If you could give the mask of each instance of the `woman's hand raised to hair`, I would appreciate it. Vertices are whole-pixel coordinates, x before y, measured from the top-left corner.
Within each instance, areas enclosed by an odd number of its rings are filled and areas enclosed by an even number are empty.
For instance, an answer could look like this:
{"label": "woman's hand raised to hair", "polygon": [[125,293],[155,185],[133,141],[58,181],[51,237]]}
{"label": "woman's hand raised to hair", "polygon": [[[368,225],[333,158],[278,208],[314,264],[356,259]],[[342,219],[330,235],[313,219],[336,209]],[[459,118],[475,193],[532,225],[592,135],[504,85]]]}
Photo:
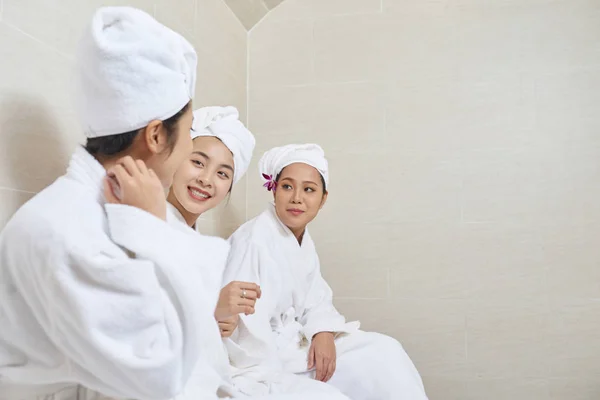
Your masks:
{"label": "woman's hand raised to hair", "polygon": [[231,282],[221,290],[215,313],[215,318],[220,321],[238,314],[243,314],[247,315],[254,314],[256,300],[261,297],[261,290],[259,285],[253,283],[234,281]]}
{"label": "woman's hand raised to hair", "polygon": [[143,161],[134,159],[128,156],[121,159],[113,166],[107,170],[107,176],[104,181],[104,192],[108,203],[128,205],[139,208],[163,220],[166,220],[166,200],[164,190],[160,181],[152,169],[148,169]]}

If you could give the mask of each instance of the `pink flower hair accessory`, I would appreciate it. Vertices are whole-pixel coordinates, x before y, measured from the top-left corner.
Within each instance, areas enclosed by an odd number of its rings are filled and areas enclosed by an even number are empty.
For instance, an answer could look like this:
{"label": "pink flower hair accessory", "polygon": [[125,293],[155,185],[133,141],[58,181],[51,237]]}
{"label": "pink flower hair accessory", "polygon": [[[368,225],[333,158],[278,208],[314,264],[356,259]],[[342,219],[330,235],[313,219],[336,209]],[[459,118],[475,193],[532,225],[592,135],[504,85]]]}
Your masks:
{"label": "pink flower hair accessory", "polygon": [[262,175],[263,177],[267,182],[266,181],[263,185],[263,187],[267,188],[268,191],[272,191],[275,192],[277,186],[277,182],[274,179],[272,175],[268,175],[263,173]]}

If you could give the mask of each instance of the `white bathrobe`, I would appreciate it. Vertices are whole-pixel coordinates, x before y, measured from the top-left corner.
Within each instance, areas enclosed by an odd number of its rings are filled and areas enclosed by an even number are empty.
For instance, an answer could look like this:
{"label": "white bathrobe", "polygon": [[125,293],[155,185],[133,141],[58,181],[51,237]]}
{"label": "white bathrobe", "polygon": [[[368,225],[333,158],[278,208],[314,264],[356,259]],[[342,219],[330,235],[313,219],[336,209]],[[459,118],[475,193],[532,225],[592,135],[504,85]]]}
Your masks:
{"label": "white bathrobe", "polygon": [[277,217],[273,204],[265,212],[242,226],[230,237],[231,249],[225,273],[225,283],[236,279],[260,283],[263,295],[256,305],[256,314],[242,317],[238,328],[227,344],[231,363],[235,370],[234,380],[256,390],[265,387],[278,386],[283,380],[281,374],[292,373],[307,377],[314,377],[314,371],[307,371],[308,351],[312,337],[319,332],[336,332],[337,369],[329,383],[352,399],[361,400],[427,400],[421,379],[411,360],[397,341],[384,335],[360,331],[358,322],[347,323],[344,317],[337,312],[332,302],[332,291],[321,275],[318,254],[307,230],[300,246],[292,233]]}
{"label": "white bathrobe", "polygon": [[88,392],[97,391],[108,397],[148,400],[165,400],[181,392],[193,371],[202,370],[208,376],[220,377],[209,362],[201,357],[204,348],[222,345],[213,315],[229,246],[221,239],[189,234],[137,208],[120,205],[105,204],[102,191],[105,169],[82,148],[78,148],[71,160],[67,173],[24,205],[7,224],[0,237],[0,399],[28,400],[56,393],[69,398],[84,386]]}
{"label": "white bathrobe", "polygon": [[[263,400],[347,400],[347,398],[338,391],[319,382],[312,382],[292,374],[287,377],[285,384],[272,392],[250,393],[235,385],[232,379],[233,372],[229,363],[228,353],[222,342],[220,346],[215,346],[209,349],[203,354],[203,358],[209,361],[213,367],[220,375],[220,379],[205,376],[201,369],[194,371],[182,395],[177,397],[177,400],[203,400],[215,398],[229,399],[233,398]],[[188,226],[180,212],[173,205],[168,204],[167,221],[185,232],[195,234],[199,234]],[[210,389],[209,393],[206,389],[211,381],[215,384]]]}

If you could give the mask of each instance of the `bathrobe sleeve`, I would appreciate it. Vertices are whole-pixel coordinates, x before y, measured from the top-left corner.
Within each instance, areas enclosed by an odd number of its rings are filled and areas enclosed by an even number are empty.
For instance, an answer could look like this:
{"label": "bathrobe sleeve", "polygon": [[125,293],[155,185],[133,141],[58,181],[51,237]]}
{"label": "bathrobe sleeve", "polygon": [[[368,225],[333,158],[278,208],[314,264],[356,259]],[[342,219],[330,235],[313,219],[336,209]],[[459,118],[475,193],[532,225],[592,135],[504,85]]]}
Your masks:
{"label": "bathrobe sleeve", "polygon": [[[255,315],[241,315],[238,327],[232,336],[225,340],[231,363],[235,371],[248,377],[247,382],[272,382],[275,372],[281,369],[277,356],[277,351],[274,334],[271,328],[270,319],[276,305],[276,291],[272,290],[274,282],[267,280],[268,276],[260,272],[271,267],[273,262],[266,250],[259,245],[252,243],[247,238],[237,238],[230,238],[231,248],[224,277],[224,286],[232,281],[245,281],[260,284],[262,291],[262,297],[257,300],[255,307]],[[245,388],[243,381],[237,379],[236,384],[246,393],[259,393],[262,391],[255,389]]]}
{"label": "bathrobe sleeve", "polygon": [[32,276],[20,276],[20,291],[32,293],[32,301],[41,298],[45,300],[36,312],[42,328],[62,353],[75,381],[111,397],[165,400],[178,394],[184,386],[199,357],[200,343],[216,331],[213,315],[222,269],[207,277],[201,260],[208,257],[213,265],[225,265],[229,244],[219,239],[185,234],[157,218],[139,209],[121,205],[105,205],[111,241],[104,235],[82,236],[78,222],[72,221],[66,237],[49,239],[45,244],[32,244],[37,253],[46,255],[35,262]]}
{"label": "bathrobe sleeve", "polygon": [[312,280],[306,299],[304,311],[300,320],[303,327],[302,331],[306,339],[310,341],[317,333],[324,332],[332,332],[336,334],[355,332],[359,327],[359,322],[346,323],[345,317],[341,315],[333,305],[333,294],[331,289],[321,274],[318,258],[315,253],[316,259],[314,263],[315,267],[311,274]]}

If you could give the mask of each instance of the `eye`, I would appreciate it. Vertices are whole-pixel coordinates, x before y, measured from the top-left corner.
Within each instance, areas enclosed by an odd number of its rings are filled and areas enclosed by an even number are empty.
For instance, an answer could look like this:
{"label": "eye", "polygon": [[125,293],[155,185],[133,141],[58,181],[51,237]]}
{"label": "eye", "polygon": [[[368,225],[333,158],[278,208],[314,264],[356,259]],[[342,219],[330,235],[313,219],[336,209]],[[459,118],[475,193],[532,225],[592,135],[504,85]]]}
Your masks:
{"label": "eye", "polygon": [[191,159],[193,160],[191,160],[193,164],[199,167],[203,167],[205,165],[201,162],[203,161],[195,160]]}
{"label": "eye", "polygon": [[229,175],[228,173],[223,171],[219,171],[218,174],[220,176],[225,179],[229,179]]}
{"label": "eye", "polygon": [[283,184],[281,187],[286,190],[288,190],[292,189],[291,185],[287,184]]}

